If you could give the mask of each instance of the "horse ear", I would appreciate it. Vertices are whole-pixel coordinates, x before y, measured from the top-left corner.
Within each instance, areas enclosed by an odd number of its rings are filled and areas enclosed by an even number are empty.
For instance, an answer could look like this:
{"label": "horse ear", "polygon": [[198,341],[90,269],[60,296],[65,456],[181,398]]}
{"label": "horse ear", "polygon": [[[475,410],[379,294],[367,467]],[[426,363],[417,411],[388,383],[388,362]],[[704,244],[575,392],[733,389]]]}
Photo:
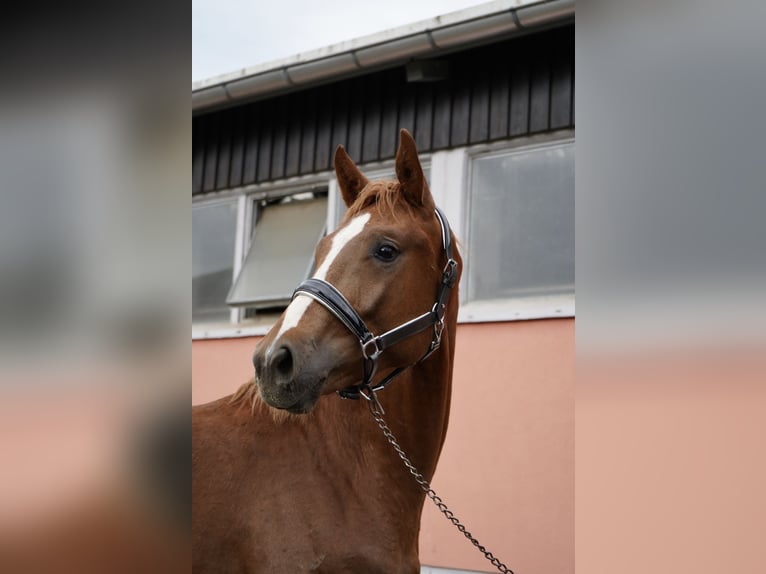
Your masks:
{"label": "horse ear", "polygon": [[346,151],[342,144],[337,146],[334,158],[334,164],[336,175],[344,202],[349,207],[353,204],[361,190],[367,185],[368,181],[358,168]]}
{"label": "horse ear", "polygon": [[400,144],[397,152],[395,169],[400,185],[400,189],[409,203],[417,207],[424,207],[433,208],[434,204],[419,160],[415,142],[408,130],[400,129]]}

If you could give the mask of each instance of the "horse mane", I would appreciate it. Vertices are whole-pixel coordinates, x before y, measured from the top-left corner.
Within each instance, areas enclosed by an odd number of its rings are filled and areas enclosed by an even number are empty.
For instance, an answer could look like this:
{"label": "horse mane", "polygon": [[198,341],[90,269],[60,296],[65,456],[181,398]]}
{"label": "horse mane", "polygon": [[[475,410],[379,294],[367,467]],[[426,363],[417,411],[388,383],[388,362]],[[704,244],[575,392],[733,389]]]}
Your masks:
{"label": "horse mane", "polygon": [[254,413],[256,405],[256,402],[260,401],[257,385],[254,378],[249,380],[249,381],[241,385],[231,397],[230,404],[234,404],[249,403],[251,407],[251,412]]}
{"label": "horse mane", "polygon": [[257,381],[253,378],[239,387],[229,400],[229,404],[234,405],[250,405],[250,415],[255,417],[257,410],[263,413],[267,412],[272,418],[275,423],[280,424],[293,419],[305,423],[312,413],[304,415],[295,415],[287,411],[274,408],[264,402],[258,391]]}

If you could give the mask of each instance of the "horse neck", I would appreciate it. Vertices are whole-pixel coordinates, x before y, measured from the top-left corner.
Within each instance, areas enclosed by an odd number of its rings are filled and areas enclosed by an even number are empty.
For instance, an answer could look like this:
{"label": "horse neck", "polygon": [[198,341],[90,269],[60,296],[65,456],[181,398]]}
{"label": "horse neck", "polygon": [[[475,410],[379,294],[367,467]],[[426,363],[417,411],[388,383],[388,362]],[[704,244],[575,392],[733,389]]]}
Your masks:
{"label": "horse neck", "polygon": [[[405,379],[392,384],[390,396],[379,397],[386,411],[385,419],[403,448],[419,471],[430,481],[433,475],[446,435],[450,411],[452,367],[449,350],[445,348],[425,362],[410,369]],[[395,464],[402,465],[397,458]]]}
{"label": "horse neck", "polygon": [[[446,435],[450,409],[452,368],[454,349],[454,324],[452,329],[446,333],[441,348],[425,361],[408,369],[377,395],[385,411],[384,419],[410,460],[428,481],[432,479]],[[373,418],[364,399],[357,401],[341,401],[334,397],[328,397],[335,408],[326,411],[326,425],[336,425],[343,419],[346,433],[355,437],[360,451],[368,453],[360,460],[368,467],[367,471],[376,472],[390,481],[391,477],[404,476],[405,468]],[[405,489],[418,494],[417,489],[411,489],[414,484],[407,484]]]}

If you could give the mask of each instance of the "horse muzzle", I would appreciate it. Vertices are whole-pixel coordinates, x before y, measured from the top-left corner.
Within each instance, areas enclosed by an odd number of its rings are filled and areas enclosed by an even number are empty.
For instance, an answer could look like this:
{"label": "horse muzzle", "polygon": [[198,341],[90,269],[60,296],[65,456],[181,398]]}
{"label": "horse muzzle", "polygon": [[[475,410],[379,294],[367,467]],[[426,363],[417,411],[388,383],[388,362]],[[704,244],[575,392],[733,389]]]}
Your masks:
{"label": "horse muzzle", "polygon": [[287,341],[273,348],[259,348],[255,351],[253,359],[258,387],[262,399],[270,406],[297,414],[309,413],[313,409],[320,395],[327,378],[327,369],[322,365],[311,364],[302,359],[300,352],[296,351]]}

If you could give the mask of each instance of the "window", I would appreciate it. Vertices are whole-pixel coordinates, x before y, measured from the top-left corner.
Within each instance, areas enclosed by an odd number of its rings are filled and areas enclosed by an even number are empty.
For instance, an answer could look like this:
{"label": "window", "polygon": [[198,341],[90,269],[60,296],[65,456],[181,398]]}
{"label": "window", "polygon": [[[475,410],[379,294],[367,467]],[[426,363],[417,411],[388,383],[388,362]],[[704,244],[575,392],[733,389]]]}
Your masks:
{"label": "window", "polygon": [[302,188],[285,190],[270,186],[221,198],[195,202],[192,207],[193,248],[192,307],[193,339],[234,335],[262,334],[290,301],[294,288],[313,272],[315,246],[324,234],[328,217],[328,181],[314,179],[305,183]]}
{"label": "window", "polygon": [[545,296],[570,295],[574,294],[574,141],[567,141],[527,148],[490,153],[474,157],[471,161],[468,252],[467,300],[471,302],[514,298],[518,299]]}
{"label": "window", "polygon": [[324,234],[327,215],[327,201],[326,192],[314,192],[296,195],[270,202],[263,201],[254,206],[255,213],[253,218],[256,222],[251,245],[241,270],[227,299],[229,305],[256,308],[269,308],[285,306],[289,303],[294,289],[298,284],[309,276],[313,266],[313,257],[315,245]]}
{"label": "window", "polygon": [[203,323],[228,321],[230,313],[225,301],[232,282],[236,235],[237,209],[237,200],[197,205],[192,208],[193,273],[192,288],[192,322]]}
{"label": "window", "polygon": [[[421,161],[434,198],[447,215],[460,241],[466,264],[461,285],[460,322],[493,321],[572,316],[574,312],[574,131],[538,136],[512,148],[500,148],[501,143],[435,152]],[[326,232],[335,228],[346,210],[332,173],[313,175],[287,186],[271,183],[229,192],[228,198],[204,199],[193,204],[193,338],[264,335],[290,300],[294,288],[313,272],[315,244]],[[396,178],[391,163],[360,167],[370,180]]]}

